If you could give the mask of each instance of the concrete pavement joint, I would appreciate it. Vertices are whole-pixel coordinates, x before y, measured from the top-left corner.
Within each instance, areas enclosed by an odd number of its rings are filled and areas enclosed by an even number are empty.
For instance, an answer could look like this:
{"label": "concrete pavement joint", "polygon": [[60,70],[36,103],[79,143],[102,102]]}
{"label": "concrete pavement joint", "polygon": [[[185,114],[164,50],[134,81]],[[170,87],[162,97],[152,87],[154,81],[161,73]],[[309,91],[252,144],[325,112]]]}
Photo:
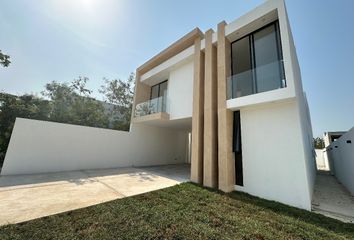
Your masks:
{"label": "concrete pavement joint", "polygon": [[98,182],[110,189],[117,194],[122,197],[126,197],[127,196],[119,192],[114,188],[107,184],[103,182],[98,179],[96,179]]}

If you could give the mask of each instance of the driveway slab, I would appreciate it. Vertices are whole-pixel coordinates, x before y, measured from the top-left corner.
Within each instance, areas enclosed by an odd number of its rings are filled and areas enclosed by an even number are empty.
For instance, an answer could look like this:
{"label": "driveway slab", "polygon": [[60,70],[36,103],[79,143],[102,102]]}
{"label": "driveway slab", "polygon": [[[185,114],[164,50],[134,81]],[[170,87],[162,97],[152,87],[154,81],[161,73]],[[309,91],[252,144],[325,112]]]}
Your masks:
{"label": "driveway slab", "polygon": [[189,165],[185,164],[174,165],[138,168],[122,168],[112,169],[90,170],[56,173],[29,175],[7,176],[0,176],[0,225],[11,223],[17,223],[37,218],[93,205],[116,199],[139,194],[168,187],[183,182],[189,181],[189,174],[190,170]]}

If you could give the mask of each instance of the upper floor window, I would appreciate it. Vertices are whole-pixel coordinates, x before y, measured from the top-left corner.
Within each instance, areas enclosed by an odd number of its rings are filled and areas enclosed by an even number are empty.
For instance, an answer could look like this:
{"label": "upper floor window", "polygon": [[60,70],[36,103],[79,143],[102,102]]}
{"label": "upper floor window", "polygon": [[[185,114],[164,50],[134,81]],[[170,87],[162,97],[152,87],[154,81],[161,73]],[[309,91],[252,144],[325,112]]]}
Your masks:
{"label": "upper floor window", "polygon": [[134,116],[136,117],[140,117],[148,115],[157,113],[166,112],[167,110],[167,106],[166,108],[167,102],[167,80],[162,82],[151,87],[150,98],[149,100],[144,102],[138,103],[135,107]]}
{"label": "upper floor window", "polygon": [[278,21],[276,21],[236,41],[231,44],[232,64],[231,68],[232,74],[228,83],[228,98],[235,98],[286,87],[285,74],[284,74],[282,50],[281,45]]}
{"label": "upper floor window", "polygon": [[150,110],[154,113],[159,112],[166,112],[167,91],[167,87],[168,81],[166,80],[162,82],[151,87],[151,90],[149,106]]}
{"label": "upper floor window", "polygon": [[159,97],[163,97],[167,96],[167,85],[168,81],[166,80],[162,82],[151,87],[151,90],[150,99],[158,98]]}

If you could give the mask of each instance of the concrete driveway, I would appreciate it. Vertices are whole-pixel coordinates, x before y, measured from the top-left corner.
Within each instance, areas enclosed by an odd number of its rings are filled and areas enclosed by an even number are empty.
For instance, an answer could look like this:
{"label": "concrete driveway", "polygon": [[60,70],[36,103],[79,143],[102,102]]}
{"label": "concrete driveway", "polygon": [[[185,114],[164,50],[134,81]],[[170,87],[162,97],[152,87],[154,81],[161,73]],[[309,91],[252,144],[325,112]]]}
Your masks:
{"label": "concrete driveway", "polygon": [[116,199],[139,194],[172,186],[179,183],[189,181],[190,167],[186,164],[180,165],[172,165],[138,168],[125,168],[94,170],[90,170],[42,174],[30,175],[0,176],[0,225],[11,223],[17,223],[37,218],[93,205]]}
{"label": "concrete driveway", "polygon": [[329,174],[329,172],[320,172],[317,174],[313,197],[312,206],[313,211],[324,215],[330,217],[340,220],[344,222],[354,223],[354,198],[343,185],[341,185],[335,177]]}

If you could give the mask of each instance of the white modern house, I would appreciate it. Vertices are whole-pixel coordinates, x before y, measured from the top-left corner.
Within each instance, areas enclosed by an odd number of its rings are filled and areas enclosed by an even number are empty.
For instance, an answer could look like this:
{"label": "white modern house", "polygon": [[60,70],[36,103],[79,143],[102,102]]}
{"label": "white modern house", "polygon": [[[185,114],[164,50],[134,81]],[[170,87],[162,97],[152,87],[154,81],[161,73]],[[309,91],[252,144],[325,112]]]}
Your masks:
{"label": "white modern house", "polygon": [[136,72],[136,86],[130,132],[124,132],[23,119],[17,119],[1,174],[6,175],[102,168],[184,163],[191,163],[191,181],[227,192],[237,190],[305,209],[310,210],[316,171],[310,118],[306,97],[303,91],[298,61],[284,2],[280,0],[270,0],[231,23],[220,22],[215,30],[209,29],[204,33],[197,28],[187,34],[138,68]]}

